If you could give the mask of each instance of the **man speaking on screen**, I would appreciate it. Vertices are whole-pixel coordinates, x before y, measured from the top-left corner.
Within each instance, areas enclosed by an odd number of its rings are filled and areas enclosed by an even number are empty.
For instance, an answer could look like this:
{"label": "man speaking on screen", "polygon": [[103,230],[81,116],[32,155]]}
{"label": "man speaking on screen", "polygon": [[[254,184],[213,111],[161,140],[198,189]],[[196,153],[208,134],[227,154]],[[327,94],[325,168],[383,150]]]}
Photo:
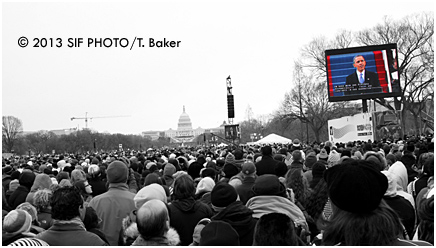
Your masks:
{"label": "man speaking on screen", "polygon": [[361,90],[368,90],[373,89],[371,92],[374,92],[374,89],[378,89],[381,91],[379,79],[377,73],[365,70],[366,65],[366,61],[362,55],[356,55],[353,60],[353,65],[356,69],[356,72],[353,73],[346,77],[346,86],[354,90],[346,92],[353,95],[353,91],[359,90],[354,93],[362,93]]}

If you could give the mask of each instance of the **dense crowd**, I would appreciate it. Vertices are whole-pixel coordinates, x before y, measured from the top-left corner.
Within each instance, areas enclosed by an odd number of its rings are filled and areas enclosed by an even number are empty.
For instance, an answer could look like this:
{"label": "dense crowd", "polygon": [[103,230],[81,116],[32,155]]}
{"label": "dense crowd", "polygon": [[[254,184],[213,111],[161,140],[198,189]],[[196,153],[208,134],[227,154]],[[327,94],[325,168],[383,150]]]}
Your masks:
{"label": "dense crowd", "polygon": [[434,245],[434,140],[404,140],[394,141],[333,143],[328,141],[320,144],[304,145],[296,138],[291,144],[275,144],[250,146],[166,148],[143,151],[116,151],[103,153],[15,156],[2,159],[2,245],[50,245],[59,246],[98,245],[124,246],[131,245],[227,245],[231,246],[270,245],[376,245]]}

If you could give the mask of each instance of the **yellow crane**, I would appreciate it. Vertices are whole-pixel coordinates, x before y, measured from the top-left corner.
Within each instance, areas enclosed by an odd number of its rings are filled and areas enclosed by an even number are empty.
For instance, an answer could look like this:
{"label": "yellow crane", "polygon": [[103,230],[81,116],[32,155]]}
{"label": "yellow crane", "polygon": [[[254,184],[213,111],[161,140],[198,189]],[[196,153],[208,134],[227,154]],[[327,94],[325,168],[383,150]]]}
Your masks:
{"label": "yellow crane", "polygon": [[85,125],[87,129],[88,127],[88,119],[90,120],[98,118],[111,118],[126,117],[130,117],[125,115],[117,116],[106,116],[92,117],[88,117],[87,112],[85,114],[85,117],[72,117],[70,118],[71,120],[72,121],[76,119],[84,119],[85,121]]}

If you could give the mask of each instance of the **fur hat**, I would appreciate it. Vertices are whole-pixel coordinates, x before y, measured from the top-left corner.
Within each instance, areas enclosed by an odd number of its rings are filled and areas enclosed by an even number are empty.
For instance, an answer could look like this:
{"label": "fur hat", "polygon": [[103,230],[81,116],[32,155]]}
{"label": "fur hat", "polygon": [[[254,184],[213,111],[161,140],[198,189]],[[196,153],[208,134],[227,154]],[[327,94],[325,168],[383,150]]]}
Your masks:
{"label": "fur hat", "polygon": [[212,178],[208,177],[203,177],[198,184],[196,189],[196,193],[194,194],[199,194],[205,192],[211,192],[213,189],[215,185],[215,181]]}
{"label": "fur hat", "polygon": [[239,239],[239,235],[231,225],[226,222],[222,221],[212,221],[204,227],[201,232],[201,237],[199,245],[202,246],[239,246],[240,244]]}
{"label": "fur hat", "polygon": [[324,173],[324,178],[327,183],[328,192],[331,200],[337,207],[343,210],[354,213],[368,213],[376,209],[379,205],[388,187],[388,181],[385,175],[384,175],[373,167],[368,161],[362,160],[351,160],[330,168]]}
{"label": "fur hat", "polygon": [[37,220],[37,216],[38,214],[37,210],[31,203],[27,202],[24,202],[22,203],[16,207],[16,210],[23,210],[30,214],[32,221],[33,221]]}
{"label": "fur hat", "polygon": [[238,196],[238,195],[234,187],[225,182],[220,182],[216,184],[211,193],[211,202],[213,206],[218,207],[226,207],[237,200]]}
{"label": "fur hat", "polygon": [[255,173],[256,172],[256,168],[254,164],[255,163],[249,162],[244,162],[246,163],[242,164],[242,170],[241,170],[243,174],[247,175],[251,175]]}
{"label": "fur hat", "polygon": [[106,172],[107,174],[107,181],[110,183],[126,183],[128,178],[128,169],[126,164],[120,161],[112,161],[114,162],[110,163],[108,167]]}
{"label": "fur hat", "polygon": [[256,179],[252,189],[256,196],[263,195],[283,196],[287,193],[286,192],[285,186],[281,183],[276,175],[269,174],[265,174],[260,176]]}
{"label": "fur hat", "polygon": [[8,213],[4,218],[3,223],[3,231],[4,231],[8,234],[18,234],[26,232],[29,232],[32,224],[32,218],[30,214],[24,210],[19,209],[17,210],[13,210]]}
{"label": "fur hat", "polygon": [[167,197],[164,188],[160,185],[156,183],[154,183],[144,187],[136,193],[135,198],[134,196],[135,207],[138,209],[146,202],[153,199],[161,200],[162,202],[167,203]]}

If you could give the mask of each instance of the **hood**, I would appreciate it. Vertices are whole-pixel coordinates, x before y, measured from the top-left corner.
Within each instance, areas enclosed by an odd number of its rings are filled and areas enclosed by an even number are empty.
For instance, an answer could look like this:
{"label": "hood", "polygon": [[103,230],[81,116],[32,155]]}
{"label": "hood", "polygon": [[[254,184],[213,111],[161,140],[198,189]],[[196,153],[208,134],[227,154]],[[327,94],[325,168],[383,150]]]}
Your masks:
{"label": "hood", "polygon": [[392,173],[397,182],[397,190],[399,190],[403,191],[407,189],[408,179],[408,177],[407,170],[405,166],[401,161],[398,161],[391,165],[391,167],[387,170]]}
{"label": "hood", "polygon": [[198,208],[199,206],[196,201],[193,197],[190,197],[186,199],[176,200],[171,203],[173,205],[177,208],[181,210],[183,212],[195,212]]}
{"label": "hood", "polygon": [[46,174],[38,174],[36,176],[30,192],[35,192],[39,189],[50,189],[48,188],[52,185],[52,181],[50,177]]}
{"label": "hood", "polygon": [[241,201],[237,201],[232,203],[224,209],[211,218],[211,220],[220,220],[228,223],[241,235],[242,235],[251,231],[253,218],[253,211],[245,206]]}
{"label": "hood", "polygon": [[396,178],[391,172],[387,171],[380,171],[387,177],[388,181],[388,187],[384,195],[384,196],[393,197],[397,195],[397,183]]}
{"label": "hood", "polygon": [[23,171],[19,178],[19,181],[20,185],[27,187],[29,189],[31,188],[35,180],[35,176],[36,177],[34,173],[29,171]]}

